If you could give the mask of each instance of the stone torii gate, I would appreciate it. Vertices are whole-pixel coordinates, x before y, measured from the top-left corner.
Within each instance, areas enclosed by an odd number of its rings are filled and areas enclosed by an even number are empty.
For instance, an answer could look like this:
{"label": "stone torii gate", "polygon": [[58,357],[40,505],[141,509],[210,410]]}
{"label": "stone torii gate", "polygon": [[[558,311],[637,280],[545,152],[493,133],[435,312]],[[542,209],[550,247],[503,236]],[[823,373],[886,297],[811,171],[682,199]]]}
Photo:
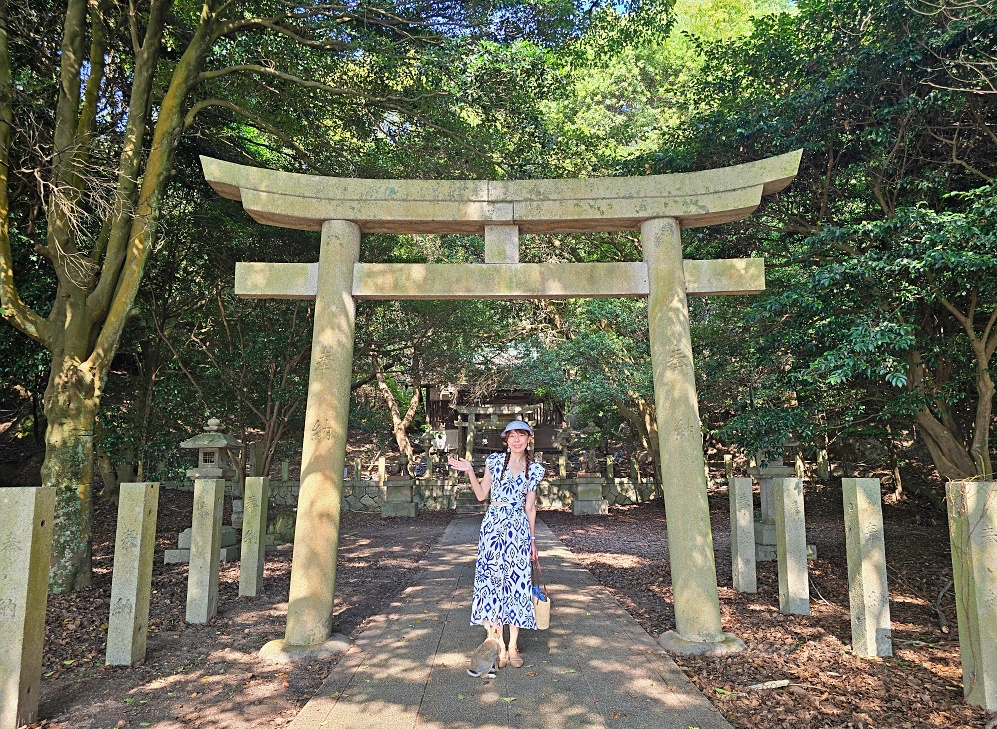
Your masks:
{"label": "stone torii gate", "polygon": [[[673,590],[676,628],[661,638],[665,648],[686,652],[738,650],[744,643],[722,632],[686,296],[758,293],[764,289],[764,260],[759,258],[697,261],[682,259],[680,229],[731,222],[749,216],[764,195],[782,191],[798,173],[801,150],[747,164],[692,173],[625,178],[504,181],[369,180],[319,177],[254,168],[201,157],[206,179],[221,196],[242,201],[245,210],[259,223],[322,232],[318,263],[237,263],[235,293],[247,297],[316,299],[296,530],[285,638],[266,645],[260,655],[295,657],[322,652],[331,634],[357,299],[520,299],[590,297],[646,297]],[[362,232],[485,234],[484,264],[399,264],[358,262]],[[519,234],[639,230],[644,258],[638,262],[519,264]]]}

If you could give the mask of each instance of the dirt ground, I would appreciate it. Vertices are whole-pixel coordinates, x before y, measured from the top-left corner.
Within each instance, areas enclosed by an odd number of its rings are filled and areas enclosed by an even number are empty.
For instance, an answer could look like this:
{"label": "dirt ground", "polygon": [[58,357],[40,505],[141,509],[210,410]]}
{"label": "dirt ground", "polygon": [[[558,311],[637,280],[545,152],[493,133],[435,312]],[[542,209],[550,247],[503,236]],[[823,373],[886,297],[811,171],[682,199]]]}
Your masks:
{"label": "dirt ground", "polygon": [[[746,651],[724,658],[680,658],[676,661],[735,727],[759,729],[822,727],[980,728],[997,726],[994,716],[963,703],[960,658],[955,625],[955,602],[950,589],[939,599],[952,574],[945,515],[921,510],[909,502],[883,508],[890,591],[894,658],[865,659],[852,655],[844,527],[839,483],[806,494],[808,542],[816,545],[817,557],[810,567],[811,616],[782,615],[778,608],[778,580],[775,562],[758,562],[758,593],[742,594],[732,590],[727,494],[710,495],[723,628],[746,641]],[[655,637],[674,626],[664,513],[656,503],[616,510],[607,517],[574,517],[567,513],[545,513],[542,518],[649,633]],[[787,688],[751,691],[748,686],[780,679],[791,681]]]}
{"label": "dirt ground", "polygon": [[[94,587],[71,596],[49,595],[46,637],[38,726],[53,729],[108,729],[114,727],[153,727],[157,729],[267,729],[286,726],[323,682],[332,661],[328,660],[285,666],[264,663],[256,657],[261,645],[283,636],[290,571],[290,549],[268,552],[263,593],[255,598],[238,597],[238,563],[221,563],[218,617],[206,626],[185,623],[187,565],[163,565],[163,549],[175,548],[177,533],[190,525],[192,494],[165,490],[160,497],[147,658],[140,666],[108,668],[103,665],[109,604],[115,513],[109,504],[97,504],[94,549]],[[388,605],[418,574],[419,562],[449,522],[453,514],[430,513],[413,520],[382,520],[378,514],[347,512],[343,515],[336,601],[336,631],[351,636]]]}
{"label": "dirt ground", "polygon": [[[993,717],[963,703],[952,591],[937,599],[951,575],[944,515],[918,509],[909,502],[885,510],[895,657],[888,659],[864,659],[851,655],[845,551],[839,488],[827,487],[807,494],[808,540],[816,545],[818,558],[811,565],[812,616],[785,616],[779,613],[777,576],[773,562],[758,565],[759,593],[744,596],[731,589],[727,496],[713,493],[711,503],[724,629],[745,639],[748,650],[725,659],[681,658],[679,664],[735,727],[762,729],[781,727],[987,727]],[[183,620],[187,567],[162,564],[162,550],[173,546],[177,533],[190,524],[191,495],[172,491],[161,496],[148,656],[140,667],[107,669],[103,665],[113,543],[114,512],[107,504],[97,507],[94,587],[71,597],[50,596],[39,726],[54,729],[106,729],[112,727],[259,729],[285,726],[320,685],[334,659],[293,666],[269,666],[255,658],[260,645],[282,636],[291,557],[287,549],[268,555],[265,592],[257,598],[237,597],[237,567],[222,565],[219,616],[207,626],[188,625]],[[567,511],[542,512],[542,518],[651,635],[674,628],[664,515],[657,503],[617,509],[603,517],[574,517]],[[419,561],[453,516],[449,513],[425,513],[412,520],[382,520],[375,514],[345,513],[337,588],[337,631],[353,635],[418,577]],[[789,687],[758,691],[747,687],[772,679],[789,679]]]}

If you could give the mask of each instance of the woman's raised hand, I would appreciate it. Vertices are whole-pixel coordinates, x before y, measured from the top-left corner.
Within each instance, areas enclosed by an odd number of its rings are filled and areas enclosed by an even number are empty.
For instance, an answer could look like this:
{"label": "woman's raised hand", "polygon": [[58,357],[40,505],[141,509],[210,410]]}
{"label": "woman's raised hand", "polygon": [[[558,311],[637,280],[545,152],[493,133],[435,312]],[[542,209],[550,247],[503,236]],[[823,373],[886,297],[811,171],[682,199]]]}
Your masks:
{"label": "woman's raised hand", "polygon": [[473,470],[473,466],[471,462],[465,459],[454,456],[450,456],[448,459],[448,465],[456,470],[464,472],[470,472]]}

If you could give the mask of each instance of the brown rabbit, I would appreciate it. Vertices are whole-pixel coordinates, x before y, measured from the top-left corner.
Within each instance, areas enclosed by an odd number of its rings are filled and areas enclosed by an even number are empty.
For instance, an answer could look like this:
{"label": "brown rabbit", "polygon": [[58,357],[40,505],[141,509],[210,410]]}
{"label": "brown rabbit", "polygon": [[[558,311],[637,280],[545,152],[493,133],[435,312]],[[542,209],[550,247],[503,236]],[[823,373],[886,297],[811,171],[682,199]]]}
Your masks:
{"label": "brown rabbit", "polygon": [[484,641],[476,648],[471,657],[471,667],[467,669],[467,673],[473,677],[495,678],[495,672],[498,666],[498,660],[502,647],[496,627],[487,627],[488,634]]}

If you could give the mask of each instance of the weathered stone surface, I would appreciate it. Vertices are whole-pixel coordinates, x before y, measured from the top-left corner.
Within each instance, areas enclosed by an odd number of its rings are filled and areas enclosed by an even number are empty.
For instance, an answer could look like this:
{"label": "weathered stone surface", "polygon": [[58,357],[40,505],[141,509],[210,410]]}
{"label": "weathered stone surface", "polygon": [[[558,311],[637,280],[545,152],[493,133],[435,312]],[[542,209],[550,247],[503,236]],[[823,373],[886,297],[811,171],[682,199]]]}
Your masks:
{"label": "weathered stone surface", "polygon": [[584,500],[575,498],[572,502],[571,506],[573,515],[603,515],[608,514],[609,508],[608,501],[603,499],[593,500]]}
{"label": "weathered stone surface", "polygon": [[331,219],[323,224],[319,261],[319,275],[322,285],[316,300],[298,503],[285,639],[289,645],[312,645],[324,642],[331,632],[344,470],[354,340],[355,304],[351,295],[353,267],[359,256],[360,230],[356,224]]}
{"label": "weathered stone surface", "polygon": [[677,632],[669,630],[659,636],[658,642],[666,651],[682,655],[701,655],[717,657],[739,652],[745,649],[746,645],[741,639],[730,633],[723,633],[721,640],[713,642],[691,641],[684,638]]}
{"label": "weathered stone surface", "polygon": [[751,478],[729,478],[728,488],[731,534],[732,579],[734,589],[747,593],[753,593],[757,591],[755,555],[755,531],[753,501],[753,482]]}
{"label": "weathered stone surface", "polygon": [[575,494],[575,498],[579,500],[596,501],[603,500],[605,481],[601,479],[576,479]]}
{"label": "weathered stone surface", "polygon": [[[220,547],[227,547],[235,545],[239,542],[237,530],[232,526],[228,525],[223,525],[221,529],[220,538]],[[192,539],[192,528],[188,527],[179,534],[177,542],[178,549],[185,550],[190,550]]]}
{"label": "weathered stone surface", "polygon": [[842,485],[849,586],[849,597],[853,652],[858,655],[883,657],[892,656],[891,626],[881,499],[881,487],[879,478],[842,478]]}
{"label": "weathered stone surface", "polygon": [[208,622],[217,614],[219,569],[219,554],[225,481],[221,479],[200,479],[195,482],[190,559],[186,608],[186,622],[203,624]]}
{"label": "weathered stone surface", "polygon": [[485,253],[484,258],[486,263],[514,264],[519,263],[519,230],[517,225],[489,225],[484,227],[485,247]]}
{"label": "weathered stone surface", "polygon": [[[647,269],[645,262],[526,264],[511,263],[500,264],[409,264],[359,263],[354,267],[353,294],[357,299],[503,299],[605,297],[646,297],[648,292]],[[246,297],[313,299],[318,293],[317,264],[240,262],[236,264],[236,294]],[[765,289],[764,260],[759,258],[682,261],[687,295],[696,296],[757,293]]]}
{"label": "weathered stone surface", "polygon": [[0,487],[0,637],[0,729],[13,729],[37,720],[43,649],[55,493],[55,489],[50,487]]}
{"label": "weathered stone surface", "polygon": [[[169,549],[164,551],[163,564],[188,564],[190,561],[190,549]],[[237,545],[228,546],[220,548],[218,554],[220,563],[226,562],[239,561],[241,554],[241,548]]]}
{"label": "weathered stone surface", "polygon": [[418,515],[418,505],[413,502],[385,502],[379,507],[382,518],[407,517],[413,517]]}
{"label": "weathered stone surface", "polygon": [[239,596],[256,596],[262,588],[264,571],[269,492],[269,477],[248,477],[245,482],[244,495],[244,514],[242,536],[239,584]]}
{"label": "weathered stone surface", "polygon": [[347,636],[339,634],[333,634],[327,640],[317,644],[303,646],[293,645],[282,639],[268,642],[260,650],[260,658],[266,661],[274,663],[290,663],[309,658],[319,659],[333,657],[349,650],[351,642]]}
{"label": "weathered stone surface", "polygon": [[954,481],[947,484],[950,535],[964,693],[966,701],[992,712],[997,711],[997,572],[994,568],[997,560],[997,482]]}
{"label": "weathered stone surface", "polygon": [[241,200],[246,211],[259,222],[299,229],[320,230],[323,222],[332,219],[355,221],[366,232],[453,233],[482,233],[486,223],[500,221],[519,224],[522,233],[636,229],[650,218],[675,218],[684,228],[738,220],[752,213],[763,194],[770,194],[787,186],[799,169],[800,150],[767,159],[726,168],[699,172],[622,178],[504,181],[363,180],[312,176],[247,167],[204,157],[200,158],[206,179],[222,196]]}
{"label": "weathered stone surface", "polygon": [[780,611],[785,614],[810,615],[806,534],[802,479],[796,478],[774,478],[773,483],[773,492],[777,533],[778,574]]}
{"label": "weathered stone surface", "polygon": [[410,480],[403,481],[386,481],[386,494],[385,501],[399,503],[411,503],[413,499],[414,483]]}
{"label": "weathered stone surface", "polygon": [[649,276],[648,316],[656,410],[659,414],[658,433],[663,473],[668,475],[663,487],[668,528],[668,545],[672,579],[677,632],[683,639],[707,643],[723,641],[707,490],[707,483],[693,362],[688,309],[682,267],[682,248],[678,220],[649,220],[641,228],[643,250]]}
{"label": "weathered stone surface", "polygon": [[105,660],[107,665],[131,665],[145,658],[158,507],[159,482],[121,483],[119,497]]}
{"label": "weathered stone surface", "polygon": [[755,542],[760,545],[775,546],[777,542],[777,531],[773,516],[773,521],[754,522],[753,529]]}

